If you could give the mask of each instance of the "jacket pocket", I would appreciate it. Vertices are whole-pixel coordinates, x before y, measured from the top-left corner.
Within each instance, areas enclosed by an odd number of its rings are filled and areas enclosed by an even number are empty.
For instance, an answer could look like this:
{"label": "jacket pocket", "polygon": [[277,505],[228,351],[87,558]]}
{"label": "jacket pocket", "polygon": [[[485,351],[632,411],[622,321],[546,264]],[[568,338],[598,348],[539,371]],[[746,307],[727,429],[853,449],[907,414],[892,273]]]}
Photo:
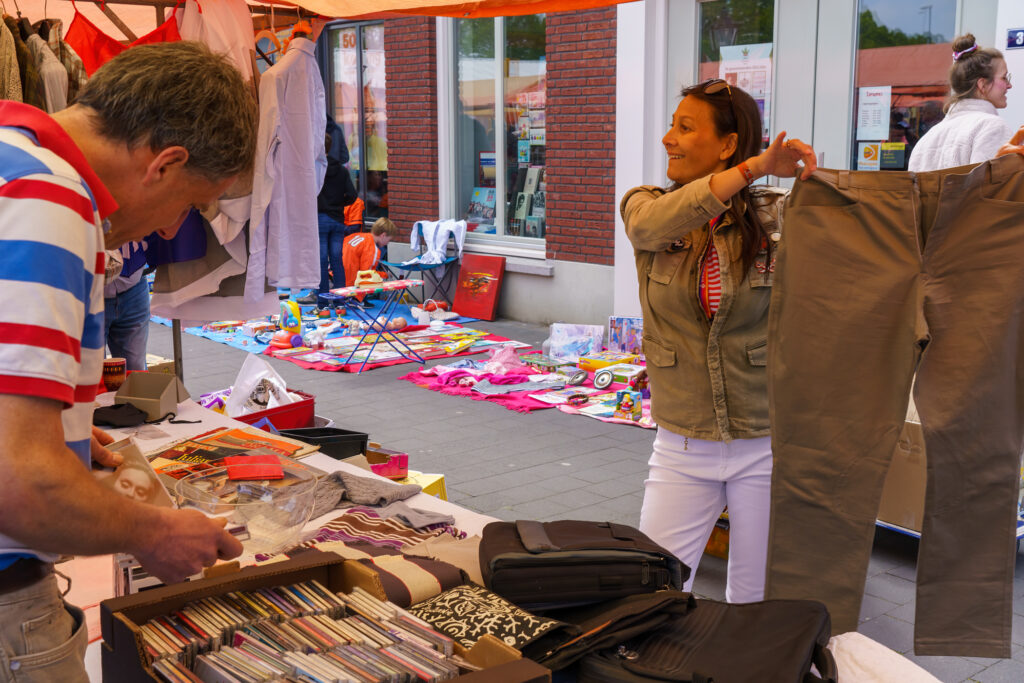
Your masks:
{"label": "jacket pocket", "polygon": [[767,339],[751,342],[746,345],[746,350],[748,361],[751,366],[762,367],[767,366]]}
{"label": "jacket pocket", "polygon": [[665,346],[655,341],[649,337],[644,337],[643,342],[643,346],[646,362],[657,367],[670,367],[676,365],[676,353],[674,349]]}
{"label": "jacket pocket", "polygon": [[654,256],[649,274],[649,279],[659,284],[669,284],[679,270],[688,252],[688,246],[676,251],[665,251],[657,252]]}

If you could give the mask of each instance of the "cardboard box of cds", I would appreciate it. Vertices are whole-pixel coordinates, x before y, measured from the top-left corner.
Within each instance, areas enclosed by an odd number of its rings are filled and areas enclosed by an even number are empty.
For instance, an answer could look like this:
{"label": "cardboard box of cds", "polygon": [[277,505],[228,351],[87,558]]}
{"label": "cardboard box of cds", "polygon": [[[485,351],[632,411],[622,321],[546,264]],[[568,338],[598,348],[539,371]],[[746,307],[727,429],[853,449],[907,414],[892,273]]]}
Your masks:
{"label": "cardboard box of cds", "polygon": [[[378,576],[359,562],[344,559],[333,553],[309,552],[290,560],[247,568],[227,575],[156,588],[144,592],[103,601],[101,607],[103,680],[129,683],[171,680],[261,680],[256,677],[239,676],[239,672],[245,673],[244,661],[233,673],[234,677],[210,675],[224,672],[216,666],[206,666],[203,678],[196,678],[194,674],[183,675],[175,671],[158,673],[154,667],[165,666],[175,658],[157,661],[153,655],[154,640],[148,640],[143,631],[151,621],[176,615],[200,633],[206,622],[189,620],[188,611],[201,604],[211,605],[210,623],[216,621],[216,604],[230,594],[233,600],[246,600],[249,593],[263,589],[272,602],[276,597],[268,591],[281,591],[283,587],[301,587],[294,591],[295,602],[330,605],[332,596],[312,589],[319,586],[332,593],[358,594],[357,588],[381,600],[386,600]],[[520,653],[492,636],[485,636],[468,650],[454,643],[454,654],[482,670],[471,673],[463,672],[456,680],[495,683],[541,683],[551,681],[550,671],[530,660],[522,659]],[[169,649],[174,647],[173,623],[169,629],[163,627],[159,638]],[[268,651],[259,641],[250,644],[258,662],[261,649]],[[314,638],[325,634],[311,627],[306,633]],[[196,664],[200,658],[193,653],[187,659]],[[285,659],[293,655],[286,654],[266,659]],[[317,660],[307,662],[308,667],[316,667]],[[305,654],[297,654],[296,659],[309,659]],[[311,673],[309,681],[318,677]]]}

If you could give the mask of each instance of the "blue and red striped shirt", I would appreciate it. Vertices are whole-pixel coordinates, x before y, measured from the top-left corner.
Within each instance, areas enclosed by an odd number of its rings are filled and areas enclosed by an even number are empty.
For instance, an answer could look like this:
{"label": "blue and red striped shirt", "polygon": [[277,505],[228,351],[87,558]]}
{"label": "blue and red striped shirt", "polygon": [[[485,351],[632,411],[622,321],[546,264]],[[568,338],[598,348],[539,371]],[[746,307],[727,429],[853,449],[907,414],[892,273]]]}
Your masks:
{"label": "blue and red striped shirt", "polygon": [[[101,374],[104,348],[103,289],[105,258],[102,220],[118,207],[71,138],[50,116],[33,107],[9,101],[0,103],[0,393],[49,398],[63,403],[64,440],[88,468],[93,404]],[[17,542],[0,535],[0,554],[25,550]]]}

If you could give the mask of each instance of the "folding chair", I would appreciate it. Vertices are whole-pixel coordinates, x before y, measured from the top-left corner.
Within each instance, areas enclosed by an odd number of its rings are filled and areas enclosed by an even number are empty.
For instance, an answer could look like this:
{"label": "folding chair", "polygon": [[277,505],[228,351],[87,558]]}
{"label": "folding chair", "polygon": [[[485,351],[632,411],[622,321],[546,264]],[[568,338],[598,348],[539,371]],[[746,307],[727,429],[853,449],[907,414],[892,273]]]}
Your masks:
{"label": "folding chair", "polygon": [[[390,261],[380,261],[380,265],[385,268],[389,275],[398,279],[406,279],[413,273],[419,273],[424,285],[422,292],[423,301],[429,299],[444,300],[451,306],[452,298],[449,293],[453,288],[461,259],[459,235],[465,236],[465,221],[440,221],[436,224],[429,224],[425,231],[423,221],[419,221],[414,224],[410,237],[410,244],[418,251],[417,261],[403,263]],[[407,290],[407,295],[416,303],[420,303],[411,290]],[[427,241],[432,235],[434,239],[432,244]],[[438,226],[432,230],[433,225]]]}

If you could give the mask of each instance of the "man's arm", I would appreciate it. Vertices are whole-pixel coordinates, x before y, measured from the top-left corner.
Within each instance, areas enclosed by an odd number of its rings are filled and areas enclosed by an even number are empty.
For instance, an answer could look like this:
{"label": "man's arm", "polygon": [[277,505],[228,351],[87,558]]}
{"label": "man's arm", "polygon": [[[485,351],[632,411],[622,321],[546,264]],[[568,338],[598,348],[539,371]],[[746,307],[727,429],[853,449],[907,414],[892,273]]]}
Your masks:
{"label": "man's arm", "polygon": [[0,433],[3,437],[0,461],[0,532],[40,551],[67,554],[93,555],[127,551],[134,555],[150,573],[167,582],[179,581],[222,559],[228,559],[242,553],[241,544],[223,529],[224,520],[211,520],[198,511],[181,511],[139,503],[105,489],[96,482],[93,475],[64,443],[60,403],[49,399],[4,394],[0,396]]}

